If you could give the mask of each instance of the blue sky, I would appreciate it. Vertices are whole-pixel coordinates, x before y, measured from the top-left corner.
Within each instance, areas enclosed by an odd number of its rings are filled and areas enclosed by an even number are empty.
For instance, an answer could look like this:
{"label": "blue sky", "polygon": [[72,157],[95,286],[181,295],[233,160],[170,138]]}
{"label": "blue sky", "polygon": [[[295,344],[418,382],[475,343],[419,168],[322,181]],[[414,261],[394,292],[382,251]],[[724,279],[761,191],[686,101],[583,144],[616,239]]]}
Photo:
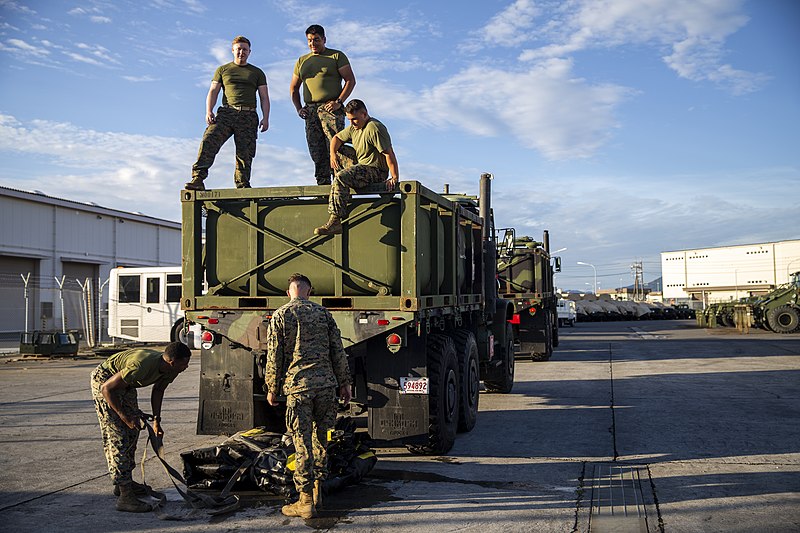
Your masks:
{"label": "blue sky", "polygon": [[[315,182],[301,123],[293,111],[288,88],[294,61],[307,50],[303,31],[312,22],[325,25],[329,46],[347,52],[357,79],[355,93],[390,130],[403,179],[416,179],[437,192],[448,182],[452,191],[476,194],[479,173],[494,173],[496,223],[536,237],[549,228],[552,249],[562,248],[563,272],[556,277],[559,287],[581,289],[593,281],[591,268],[575,264],[578,260],[596,265],[600,289],[631,283],[630,264],[641,259],[647,281],[660,275],[660,251],[800,238],[800,2],[789,0],[614,0],[439,2],[299,2],[294,0],[224,3],[199,0],[32,1],[0,0],[0,185],[179,220],[178,192],[188,177],[204,127],[204,99],[215,67],[231,60],[230,40],[243,33],[254,43],[249,61],[266,71],[272,107],[269,131],[259,137],[252,181],[255,187]],[[233,141],[219,154],[206,186],[232,186]]]}

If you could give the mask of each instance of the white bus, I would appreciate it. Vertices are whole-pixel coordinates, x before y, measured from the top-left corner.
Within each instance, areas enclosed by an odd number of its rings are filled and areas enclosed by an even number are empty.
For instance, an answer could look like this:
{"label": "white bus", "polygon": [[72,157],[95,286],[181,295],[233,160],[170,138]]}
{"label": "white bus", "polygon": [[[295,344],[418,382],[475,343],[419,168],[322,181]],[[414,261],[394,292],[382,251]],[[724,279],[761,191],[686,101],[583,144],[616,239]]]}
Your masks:
{"label": "white bus", "polygon": [[110,270],[109,291],[109,320],[108,333],[110,337],[140,342],[170,342],[179,340],[191,348],[195,348],[194,335],[186,335],[184,328],[184,314],[180,307],[181,295],[181,266],[136,268],[118,267]]}

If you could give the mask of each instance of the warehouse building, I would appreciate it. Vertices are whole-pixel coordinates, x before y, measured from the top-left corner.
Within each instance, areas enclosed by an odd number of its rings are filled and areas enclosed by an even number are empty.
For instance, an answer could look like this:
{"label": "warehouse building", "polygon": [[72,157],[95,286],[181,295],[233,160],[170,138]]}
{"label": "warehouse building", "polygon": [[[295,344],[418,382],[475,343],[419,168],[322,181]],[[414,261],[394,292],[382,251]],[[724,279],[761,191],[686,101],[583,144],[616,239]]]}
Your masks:
{"label": "warehouse building", "polygon": [[696,307],[704,307],[710,303],[731,300],[768,293],[776,287],[789,281],[789,274],[800,270],[800,239],[775,242],[663,252],[661,256],[664,301],[669,303],[696,302]]}
{"label": "warehouse building", "polygon": [[[70,330],[84,331],[87,314],[95,317],[98,312],[104,312],[108,297],[103,292],[110,269],[119,266],[156,266],[181,265],[181,223],[103,207],[95,204],[52,197],[38,191],[28,192],[0,186],[0,335],[9,340],[25,330],[61,330],[63,323]],[[87,301],[94,302],[90,309]]]}

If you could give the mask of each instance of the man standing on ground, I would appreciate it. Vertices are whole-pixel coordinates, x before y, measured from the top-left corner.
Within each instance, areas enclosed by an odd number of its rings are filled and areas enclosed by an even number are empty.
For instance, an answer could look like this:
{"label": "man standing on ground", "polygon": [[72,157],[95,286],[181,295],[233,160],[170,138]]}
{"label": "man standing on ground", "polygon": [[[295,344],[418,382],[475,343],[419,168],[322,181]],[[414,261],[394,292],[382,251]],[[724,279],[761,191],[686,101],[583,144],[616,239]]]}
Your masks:
{"label": "man standing on ground", "polygon": [[[350,188],[361,188],[373,183],[386,182],[387,190],[393,190],[399,179],[399,168],[388,131],[380,121],[369,116],[366,106],[361,100],[353,99],[345,106],[346,116],[351,124],[333,137],[330,146],[330,165],[336,172],[330,195],[328,211],[331,216],[326,224],[313,230],[316,235],[332,235],[342,233],[342,219],[347,216],[347,204],[350,199]],[[352,148],[343,144],[348,142],[352,143]]]}
{"label": "man standing on ground", "polygon": [[132,481],[132,472],[135,466],[135,453],[139,432],[142,427],[136,389],[152,385],[151,408],[155,418],[154,429],[158,436],[164,436],[159,422],[165,389],[189,364],[191,352],[187,346],[179,342],[174,342],[167,345],[163,352],[149,349],[132,349],[119,352],[109,357],[94,370],[91,376],[91,390],[102,433],[104,450],[115,495],[119,496],[116,505],[117,510],[131,512],[146,512],[152,509],[151,505],[138,500],[138,495],[164,496],[145,485]]}
{"label": "man standing on ground", "polygon": [[[256,151],[257,131],[265,132],[269,127],[269,117],[270,105],[266,77],[263,71],[247,62],[250,52],[250,41],[242,36],[237,36],[232,42],[233,61],[217,68],[213,77],[206,101],[206,119],[207,127],[201,142],[197,160],[192,169],[192,180],[184,185],[187,190],[205,190],[203,181],[207,176],[217,154],[225,142],[233,135],[236,148],[236,166],[234,176],[234,181],[237,188],[250,188],[251,163]],[[256,104],[256,92],[259,96],[263,118],[259,122]],[[214,109],[221,89],[223,93],[222,105],[214,115]]]}
{"label": "man standing on ground", "polygon": [[282,508],[283,515],[311,518],[322,505],[322,482],[327,476],[327,456],[325,446],[327,430],[334,427],[336,415],[336,394],[337,382],[340,397],[346,405],[352,397],[351,378],[346,355],[343,350],[340,331],[329,311],[322,306],[308,300],[312,288],[310,280],[302,274],[293,274],[290,278],[287,293],[291,300],[276,310],[272,316],[268,330],[266,374],[267,402],[273,406],[278,405],[277,398],[281,392],[287,396],[286,425],[295,446],[295,463],[294,482],[299,495],[298,501]]}
{"label": "man standing on ground", "polygon": [[[323,27],[315,24],[310,26],[306,31],[308,45],[311,52],[300,57],[296,63],[290,86],[290,93],[292,101],[300,118],[305,119],[305,129],[308,149],[315,166],[315,177],[318,185],[331,185],[331,168],[329,162],[329,146],[331,138],[344,128],[344,101],[351,95],[356,83],[355,77],[347,57],[342,51],[326,48],[326,39]],[[303,84],[303,100],[306,104],[301,107],[300,90]]]}

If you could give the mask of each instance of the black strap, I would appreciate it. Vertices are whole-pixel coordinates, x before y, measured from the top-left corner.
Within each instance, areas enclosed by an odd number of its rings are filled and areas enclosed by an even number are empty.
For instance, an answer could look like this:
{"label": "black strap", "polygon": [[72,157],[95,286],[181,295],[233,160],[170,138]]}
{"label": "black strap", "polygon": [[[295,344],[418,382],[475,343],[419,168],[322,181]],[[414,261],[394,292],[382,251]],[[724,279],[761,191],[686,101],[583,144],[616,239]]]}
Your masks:
{"label": "black strap", "polygon": [[[148,432],[148,439],[151,447],[164,468],[177,491],[193,509],[205,509],[208,515],[218,515],[238,509],[240,501],[238,496],[228,494],[233,486],[252,464],[251,460],[246,461],[232,476],[219,496],[208,495],[196,492],[189,489],[185,480],[180,473],[167,463],[164,457],[163,439],[157,435],[154,429],[149,422],[154,420],[154,416],[144,413],[140,413],[141,422]],[[176,480],[187,489],[183,490],[178,484]],[[176,519],[176,517],[163,517],[169,519]]]}

